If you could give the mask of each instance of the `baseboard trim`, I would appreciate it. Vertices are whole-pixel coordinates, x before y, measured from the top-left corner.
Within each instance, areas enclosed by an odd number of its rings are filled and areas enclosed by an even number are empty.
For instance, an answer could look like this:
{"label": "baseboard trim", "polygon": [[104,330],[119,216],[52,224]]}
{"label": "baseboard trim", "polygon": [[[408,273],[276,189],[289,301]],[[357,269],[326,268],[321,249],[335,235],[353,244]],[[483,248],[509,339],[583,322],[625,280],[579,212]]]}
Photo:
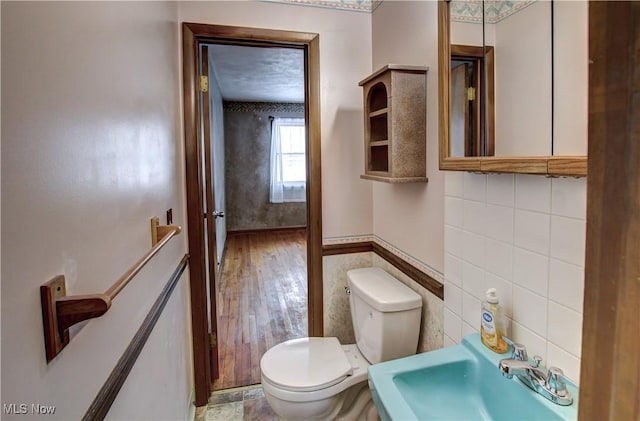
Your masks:
{"label": "baseboard trim", "polygon": [[227,236],[232,235],[236,235],[257,234],[269,232],[270,233],[284,232],[299,231],[307,231],[307,226],[302,225],[300,226],[274,227],[262,228],[253,229],[235,230],[231,230],[227,231]]}
{"label": "baseboard trim", "polygon": [[391,252],[379,244],[373,241],[366,241],[362,242],[358,242],[327,245],[323,245],[323,256],[327,256],[366,252],[373,252],[391,264],[440,299],[444,300],[444,288],[443,284],[430,276],[409,262]]}

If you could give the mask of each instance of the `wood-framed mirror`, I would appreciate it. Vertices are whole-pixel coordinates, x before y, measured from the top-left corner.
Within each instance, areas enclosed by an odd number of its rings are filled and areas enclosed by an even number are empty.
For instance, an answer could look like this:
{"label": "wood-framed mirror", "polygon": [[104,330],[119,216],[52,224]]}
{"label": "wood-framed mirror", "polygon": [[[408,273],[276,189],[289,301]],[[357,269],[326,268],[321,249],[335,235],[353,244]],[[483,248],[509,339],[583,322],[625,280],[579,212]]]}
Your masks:
{"label": "wood-framed mirror", "polygon": [[[445,170],[502,173],[519,173],[555,176],[587,176],[586,144],[587,98],[587,2],[562,2],[560,6],[549,0],[524,0],[511,10],[513,2],[493,2],[489,4],[476,0],[438,0],[439,63],[439,105],[440,169]],[[532,22],[532,31],[527,31],[525,25]],[[516,33],[522,33],[522,39],[514,39]]]}

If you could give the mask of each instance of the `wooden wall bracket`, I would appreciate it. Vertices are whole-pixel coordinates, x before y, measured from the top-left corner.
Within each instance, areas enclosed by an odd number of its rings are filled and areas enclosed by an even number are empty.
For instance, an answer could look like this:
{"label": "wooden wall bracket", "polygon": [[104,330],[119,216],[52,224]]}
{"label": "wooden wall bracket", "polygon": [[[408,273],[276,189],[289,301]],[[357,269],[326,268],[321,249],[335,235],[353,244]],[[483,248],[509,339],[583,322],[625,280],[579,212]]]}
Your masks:
{"label": "wooden wall bracket", "polygon": [[106,294],[66,296],[65,275],[59,275],[40,287],[42,304],[46,357],[49,363],[69,342],[69,328],[82,321],[101,316],[111,307],[111,300]]}
{"label": "wooden wall bracket", "polygon": [[159,226],[159,219],[155,216],[151,221],[152,248],[140,259],[103,294],[77,295],[67,296],[65,279],[64,275],[58,275],[40,287],[46,357],[48,363],[55,358],[69,342],[69,328],[77,323],[104,315],[109,309],[114,298],[156,253],[174,236],[181,232],[181,228],[175,225]]}

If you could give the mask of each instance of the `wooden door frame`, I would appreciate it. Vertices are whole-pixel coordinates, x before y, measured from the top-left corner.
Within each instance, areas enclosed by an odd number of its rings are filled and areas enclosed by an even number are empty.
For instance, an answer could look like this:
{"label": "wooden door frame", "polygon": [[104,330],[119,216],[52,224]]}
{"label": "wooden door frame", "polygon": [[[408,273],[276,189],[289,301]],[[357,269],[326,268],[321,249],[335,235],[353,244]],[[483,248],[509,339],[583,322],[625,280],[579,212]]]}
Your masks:
{"label": "wooden door frame", "polygon": [[207,404],[211,390],[207,305],[204,246],[204,230],[202,216],[202,170],[200,161],[201,149],[197,141],[200,124],[200,114],[198,72],[198,50],[200,45],[206,43],[226,43],[233,44],[289,47],[303,49],[305,53],[305,119],[307,138],[307,271],[308,293],[308,336],[323,336],[322,246],[320,124],[319,34],[309,33],[193,23],[182,23],[184,119],[188,242],[190,257],[190,284],[195,400],[196,407]]}
{"label": "wooden door frame", "polygon": [[640,299],[640,30],[640,2],[597,2],[589,3],[589,57],[591,61],[589,72],[589,133],[587,194],[588,198],[585,267],[584,310],[579,415],[580,420],[640,420],[640,319],[637,312]]}

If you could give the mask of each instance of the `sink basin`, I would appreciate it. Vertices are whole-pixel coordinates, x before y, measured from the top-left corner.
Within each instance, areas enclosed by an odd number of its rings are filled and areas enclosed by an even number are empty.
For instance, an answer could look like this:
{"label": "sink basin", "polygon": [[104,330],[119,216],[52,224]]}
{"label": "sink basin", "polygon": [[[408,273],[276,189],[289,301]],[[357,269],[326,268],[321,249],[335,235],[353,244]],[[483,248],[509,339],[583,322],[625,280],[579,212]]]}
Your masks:
{"label": "sink basin", "polygon": [[369,383],[373,399],[382,420],[577,420],[578,389],[568,381],[567,386],[574,398],[573,405],[563,406],[555,404],[533,391],[516,379],[508,379],[502,376],[497,367],[499,360],[510,357],[510,353],[496,354],[481,344],[479,334],[472,334],[463,339],[462,344],[434,351],[374,365],[369,368]]}

